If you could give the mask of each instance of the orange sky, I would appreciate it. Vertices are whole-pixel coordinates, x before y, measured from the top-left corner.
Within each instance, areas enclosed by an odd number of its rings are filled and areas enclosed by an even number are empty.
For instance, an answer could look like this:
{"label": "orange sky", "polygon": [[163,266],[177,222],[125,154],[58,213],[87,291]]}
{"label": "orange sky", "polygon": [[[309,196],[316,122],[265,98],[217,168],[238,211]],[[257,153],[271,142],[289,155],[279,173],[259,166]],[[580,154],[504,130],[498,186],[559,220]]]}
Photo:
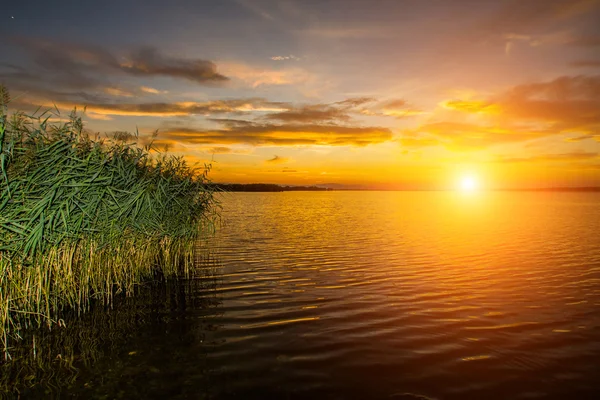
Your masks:
{"label": "orange sky", "polygon": [[86,106],[87,128],[95,132],[132,131],[138,128],[143,138],[158,128],[157,145],[201,163],[212,162],[211,179],[221,182],[259,182],[289,184],[340,184],[378,188],[434,189],[452,187],[465,175],[476,176],[483,187],[600,186],[600,27],[600,2],[595,0],[443,1],[293,1],[225,0],[221,2],[181,1],[168,8],[155,1],[86,5],[80,10],[59,6],[40,17],[27,12],[23,5],[13,4],[4,16],[0,49],[9,61],[0,63],[0,80],[12,90],[14,107],[28,109],[55,104],[66,113],[72,106]]}

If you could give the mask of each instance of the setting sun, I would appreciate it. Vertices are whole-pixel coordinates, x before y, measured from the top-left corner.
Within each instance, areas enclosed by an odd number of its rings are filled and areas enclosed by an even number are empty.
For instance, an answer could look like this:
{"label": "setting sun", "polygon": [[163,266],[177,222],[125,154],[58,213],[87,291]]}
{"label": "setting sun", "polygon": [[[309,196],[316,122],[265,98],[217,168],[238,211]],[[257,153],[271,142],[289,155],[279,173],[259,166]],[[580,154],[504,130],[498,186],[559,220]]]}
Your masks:
{"label": "setting sun", "polygon": [[471,176],[463,176],[460,181],[459,188],[462,191],[467,192],[471,192],[479,189],[479,183],[475,177]]}

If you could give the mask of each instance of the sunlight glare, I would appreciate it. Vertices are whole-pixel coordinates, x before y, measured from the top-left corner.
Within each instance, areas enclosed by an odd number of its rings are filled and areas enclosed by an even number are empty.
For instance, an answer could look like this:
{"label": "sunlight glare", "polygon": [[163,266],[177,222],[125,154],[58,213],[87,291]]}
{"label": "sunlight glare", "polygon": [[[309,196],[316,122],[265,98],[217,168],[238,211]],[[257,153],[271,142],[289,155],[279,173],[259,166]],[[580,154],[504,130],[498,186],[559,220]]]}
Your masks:
{"label": "sunlight glare", "polygon": [[477,190],[479,186],[476,178],[472,176],[465,176],[461,179],[460,184],[460,190],[464,192],[472,192]]}

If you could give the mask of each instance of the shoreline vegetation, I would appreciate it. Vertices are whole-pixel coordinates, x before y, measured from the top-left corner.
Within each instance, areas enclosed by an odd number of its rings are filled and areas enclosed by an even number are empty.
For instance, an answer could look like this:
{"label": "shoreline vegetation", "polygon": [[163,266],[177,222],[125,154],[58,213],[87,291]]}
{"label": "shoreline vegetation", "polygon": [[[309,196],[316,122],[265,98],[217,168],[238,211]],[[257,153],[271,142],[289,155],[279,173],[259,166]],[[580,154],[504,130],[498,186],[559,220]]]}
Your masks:
{"label": "shoreline vegetation", "polygon": [[274,184],[259,183],[243,184],[215,183],[211,184],[211,186],[215,191],[233,192],[273,192],[296,191],[330,191],[334,189],[314,186],[289,186]]}
{"label": "shoreline vegetation", "polygon": [[208,178],[210,164],[199,170],[188,166],[183,158],[159,153],[149,144],[142,148],[136,144],[136,135],[120,132],[107,139],[94,138],[84,129],[81,118],[74,110],[65,122],[57,121],[58,114],[47,112],[31,115],[19,112],[8,115],[9,93],[0,84],[0,338],[5,360],[9,359],[12,343],[19,341],[26,329],[65,324],[62,318],[66,313],[82,313],[89,309],[91,302],[110,304],[114,294],[131,294],[137,284],[156,277],[167,279],[187,275],[193,270],[196,242],[212,233],[219,216],[219,206]]}
{"label": "shoreline vegetation", "polygon": [[[252,183],[248,184],[236,183],[209,183],[212,190],[219,192],[275,192],[298,191],[422,191],[437,192],[450,191],[447,189],[391,189],[355,187],[345,187],[336,183],[337,187],[325,186],[296,186],[261,183]],[[484,191],[499,192],[600,192],[600,187],[545,187],[543,188],[513,188],[487,189]],[[450,189],[451,192],[456,189]]]}

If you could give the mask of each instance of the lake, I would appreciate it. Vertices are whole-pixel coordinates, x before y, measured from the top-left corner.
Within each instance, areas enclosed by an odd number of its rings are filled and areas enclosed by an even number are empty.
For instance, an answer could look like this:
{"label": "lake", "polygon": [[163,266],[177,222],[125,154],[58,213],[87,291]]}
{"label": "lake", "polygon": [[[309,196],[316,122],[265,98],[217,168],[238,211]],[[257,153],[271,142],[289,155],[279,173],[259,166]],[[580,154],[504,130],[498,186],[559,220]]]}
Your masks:
{"label": "lake", "polygon": [[138,297],[119,300],[111,310],[94,311],[56,337],[50,335],[47,341],[69,346],[71,361],[56,364],[66,378],[43,389],[40,385],[24,394],[59,393],[64,397],[246,399],[479,399],[596,398],[600,391],[600,194],[552,192],[334,192],[233,193],[222,196],[223,222],[210,246],[213,250],[198,263],[207,275],[198,279],[142,288]]}

